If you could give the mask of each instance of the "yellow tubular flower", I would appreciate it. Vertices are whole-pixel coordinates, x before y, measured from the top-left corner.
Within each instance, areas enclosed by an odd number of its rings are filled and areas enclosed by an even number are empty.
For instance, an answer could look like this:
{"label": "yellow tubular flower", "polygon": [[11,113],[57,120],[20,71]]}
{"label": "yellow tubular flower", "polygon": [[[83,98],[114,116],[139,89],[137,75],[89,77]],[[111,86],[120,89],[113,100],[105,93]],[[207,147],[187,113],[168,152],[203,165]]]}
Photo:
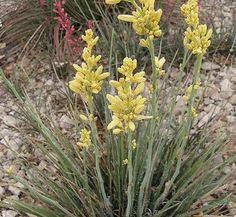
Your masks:
{"label": "yellow tubular flower", "polygon": [[151,118],[151,117],[141,115],[141,112],[144,111],[146,98],[142,97],[140,94],[144,89],[145,80],[144,76],[144,72],[141,72],[134,74],[133,73],[137,66],[137,61],[126,57],[123,61],[123,65],[117,70],[125,77],[118,80],[120,81],[110,81],[110,85],[114,87],[117,91],[117,95],[113,96],[107,93],[107,98],[110,104],[108,107],[113,113],[112,120],[108,126],[108,130],[113,129],[113,134],[118,134],[123,131],[123,132],[127,132],[129,130],[135,131],[135,122],[142,119]]}
{"label": "yellow tubular flower", "polygon": [[199,13],[198,4],[198,0],[188,0],[187,3],[182,5],[181,8],[181,12],[182,14],[185,18],[186,23],[190,26],[193,26],[195,28],[198,26],[199,22]]}
{"label": "yellow tubular flower", "polygon": [[126,159],[122,161],[123,166],[124,165],[128,165],[128,159]]}
{"label": "yellow tubular flower", "polygon": [[133,27],[135,31],[138,35],[152,37],[157,37],[161,36],[162,31],[161,30],[159,24],[160,19],[162,14],[162,10],[160,9],[156,11],[147,7],[145,7],[141,9],[137,9],[136,11],[132,12],[132,15],[119,15],[118,18],[119,19],[124,21],[133,23]]}
{"label": "yellow tubular flower", "polygon": [[132,140],[132,145],[131,145],[133,150],[135,150],[137,146],[136,140],[134,140],[136,139]]}
{"label": "yellow tubular flower", "polygon": [[196,91],[199,89],[200,85],[200,83],[198,82],[194,85],[195,86],[191,85],[187,88],[186,93],[183,98],[186,103],[188,103],[188,102],[193,90],[197,90]]}
{"label": "yellow tubular flower", "polygon": [[189,26],[187,29],[184,34],[185,36],[184,41],[184,45],[185,47],[193,52],[193,54],[205,54],[207,49],[210,45],[211,43],[212,29],[207,30],[207,26],[205,25],[198,25],[196,29],[192,30]]}
{"label": "yellow tubular flower", "polygon": [[92,144],[91,141],[91,131],[89,131],[85,128],[83,128],[82,130],[81,128],[80,135],[80,139],[78,143],[77,144],[78,146],[83,148],[87,148]]}
{"label": "yellow tubular flower", "polygon": [[121,2],[121,0],[105,0],[106,5],[107,4],[112,4],[110,5],[114,4],[117,4]]}
{"label": "yellow tubular flower", "polygon": [[103,81],[103,80],[109,76],[109,73],[104,73],[103,71],[103,67],[101,64],[99,67],[98,63],[101,58],[100,54],[99,56],[92,55],[92,50],[93,48],[96,44],[98,40],[98,37],[94,38],[93,33],[91,29],[88,29],[82,37],[82,38],[87,44],[87,46],[83,51],[82,57],[84,61],[80,66],[75,64],[72,66],[76,69],[76,74],[73,80],[69,82],[69,85],[70,89],[79,94],[83,96],[86,100],[89,94],[96,94],[100,92]]}
{"label": "yellow tubular flower", "polygon": [[[132,13],[132,15],[128,15],[124,14],[118,16],[118,20],[119,19],[123,21],[130,22],[132,23],[133,28],[138,35],[145,36],[146,38],[140,41],[140,45],[144,47],[149,47],[147,38],[152,41],[154,37],[160,37],[162,33],[159,24],[162,13],[162,9],[155,10],[154,5],[155,7],[155,0],[123,0],[132,3],[135,9]],[[116,4],[120,2],[121,0],[120,1],[112,0],[106,0],[104,1],[108,4]]]}
{"label": "yellow tubular flower", "polygon": [[195,118],[197,117],[197,113],[195,108],[192,107],[191,110],[192,117]]}
{"label": "yellow tubular flower", "polygon": [[166,61],[164,57],[163,56],[160,60],[158,57],[155,57],[155,60],[156,70],[159,76],[160,74],[160,76],[164,75],[165,71],[165,70],[162,69],[164,64],[165,64]]}

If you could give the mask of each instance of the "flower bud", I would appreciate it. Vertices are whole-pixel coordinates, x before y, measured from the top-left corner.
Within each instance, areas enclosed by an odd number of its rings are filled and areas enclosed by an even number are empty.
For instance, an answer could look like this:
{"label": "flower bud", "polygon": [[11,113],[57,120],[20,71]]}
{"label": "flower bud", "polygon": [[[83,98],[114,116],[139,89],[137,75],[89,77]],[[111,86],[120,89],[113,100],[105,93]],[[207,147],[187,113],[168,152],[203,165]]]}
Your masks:
{"label": "flower bud", "polygon": [[117,4],[121,2],[121,0],[105,0],[105,3],[108,4],[112,5],[113,4]]}

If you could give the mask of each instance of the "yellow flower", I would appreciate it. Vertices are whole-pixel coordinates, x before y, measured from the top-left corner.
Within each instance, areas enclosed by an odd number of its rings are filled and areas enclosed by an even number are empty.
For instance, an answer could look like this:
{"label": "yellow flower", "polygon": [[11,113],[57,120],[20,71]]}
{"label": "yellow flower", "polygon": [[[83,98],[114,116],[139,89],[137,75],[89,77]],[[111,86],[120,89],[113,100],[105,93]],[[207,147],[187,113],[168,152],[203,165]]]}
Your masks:
{"label": "yellow flower", "polygon": [[80,139],[78,143],[76,144],[80,147],[87,148],[93,143],[91,143],[91,139],[90,134],[91,136],[91,131],[89,131],[85,128],[83,128],[82,130],[81,128],[80,135]]}
{"label": "yellow flower", "polygon": [[135,150],[137,146],[136,140],[134,140],[136,139],[132,140],[132,149]]}
{"label": "yellow flower", "polygon": [[113,96],[107,93],[107,98],[110,104],[108,107],[113,113],[112,120],[108,126],[107,125],[108,130],[114,129],[112,133],[117,134],[123,131],[126,132],[129,130],[135,131],[135,122],[144,119],[152,117],[140,115],[143,110],[144,111],[146,98],[143,97],[139,94],[144,90],[145,80],[144,76],[145,72],[141,72],[134,74],[133,73],[137,66],[137,61],[126,57],[123,61],[123,65],[117,70],[125,77],[118,80],[120,81],[110,81],[111,86],[115,88],[117,92],[117,96]]}
{"label": "yellow flower", "polygon": [[117,4],[121,2],[121,0],[105,0],[105,3],[108,4]]}
{"label": "yellow flower", "polygon": [[161,30],[159,24],[160,19],[162,14],[162,10],[160,9],[156,11],[156,10],[145,7],[141,9],[137,9],[137,10],[132,12],[132,15],[120,15],[119,14],[118,19],[128,22],[131,22],[135,31],[138,35],[152,37],[157,37],[161,36],[162,31]]}
{"label": "yellow flower", "polygon": [[89,94],[96,94],[100,92],[103,81],[103,80],[109,76],[109,73],[105,72],[104,74],[103,70],[103,66],[102,65],[98,66],[98,63],[101,58],[100,54],[99,56],[92,55],[92,50],[93,48],[96,44],[98,40],[98,37],[94,38],[93,33],[91,29],[88,29],[82,37],[82,38],[87,44],[87,46],[83,51],[82,57],[84,61],[80,66],[75,64],[72,66],[76,69],[76,74],[73,80],[69,82],[69,85],[70,89],[79,94],[83,96],[86,100]]}
{"label": "yellow flower", "polygon": [[191,110],[192,117],[195,118],[197,117],[197,113],[195,108],[192,107]]}
{"label": "yellow flower", "polygon": [[193,26],[195,28],[198,26],[199,22],[199,13],[198,4],[198,0],[188,0],[186,3],[181,6],[181,12],[185,18],[186,23],[190,26]]}
{"label": "yellow flower", "polygon": [[128,159],[124,159],[126,160],[123,160],[122,164],[123,162],[123,165],[127,165],[128,163]]}
{"label": "yellow flower", "polygon": [[158,57],[155,57],[155,60],[156,70],[158,74],[158,75],[162,76],[165,72],[166,71],[162,69],[164,64],[165,64],[166,61],[164,57],[163,56],[160,60]]}
{"label": "yellow flower", "polygon": [[193,52],[193,54],[205,54],[208,47],[210,46],[211,42],[210,40],[212,35],[212,29],[207,30],[207,26],[205,25],[198,25],[196,29],[192,30],[189,26],[187,29],[184,34],[185,36],[184,41],[184,45],[185,47]]}
{"label": "yellow flower", "polygon": [[196,91],[199,89],[200,85],[200,84],[198,81],[195,85],[191,85],[187,88],[185,96],[183,98],[186,103],[188,103],[188,101],[191,95],[193,90],[197,90]]}
{"label": "yellow flower", "polygon": [[6,175],[11,176],[15,173],[15,169],[14,166],[10,165],[12,166],[9,166],[9,167],[5,169]]}

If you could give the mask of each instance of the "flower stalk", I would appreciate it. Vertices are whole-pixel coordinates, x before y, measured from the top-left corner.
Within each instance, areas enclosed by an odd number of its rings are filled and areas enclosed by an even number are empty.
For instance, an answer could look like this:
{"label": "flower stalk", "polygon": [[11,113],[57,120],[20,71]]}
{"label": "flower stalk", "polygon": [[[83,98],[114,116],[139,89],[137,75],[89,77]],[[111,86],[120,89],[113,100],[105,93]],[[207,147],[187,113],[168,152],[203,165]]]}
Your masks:
{"label": "flower stalk", "polygon": [[[96,120],[91,120],[90,122],[92,134],[93,142],[94,146],[95,162],[96,171],[98,178],[100,188],[103,199],[108,209],[110,206],[110,204],[109,199],[108,199],[106,194],[104,185],[104,181],[102,177],[100,166],[99,153],[98,140],[98,136],[97,127],[95,121]],[[94,117],[94,107],[93,98],[91,94],[90,94],[88,98],[88,106],[90,114]]]}
{"label": "flower stalk", "polygon": [[130,217],[133,206],[134,191],[133,174],[133,170],[132,153],[133,149],[132,148],[132,133],[130,130],[128,133],[128,137],[127,141],[128,145],[128,188],[127,192],[128,200],[126,212],[126,217]]}

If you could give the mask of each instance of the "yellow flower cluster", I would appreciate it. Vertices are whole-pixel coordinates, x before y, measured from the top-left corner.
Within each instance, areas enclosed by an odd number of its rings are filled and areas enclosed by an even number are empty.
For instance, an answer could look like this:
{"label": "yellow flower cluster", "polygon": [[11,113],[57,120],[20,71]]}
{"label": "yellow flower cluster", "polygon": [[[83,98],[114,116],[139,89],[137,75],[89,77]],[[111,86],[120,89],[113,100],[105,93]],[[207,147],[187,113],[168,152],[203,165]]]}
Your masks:
{"label": "yellow flower cluster", "polygon": [[212,34],[212,30],[207,30],[207,28],[206,24],[202,25],[198,25],[193,31],[189,26],[185,32],[184,44],[187,49],[192,50],[193,54],[205,54],[207,50],[211,43],[210,39]]}
{"label": "yellow flower cluster", "polygon": [[70,81],[69,84],[70,89],[77,93],[81,94],[85,99],[86,100],[89,94],[98,94],[101,89],[102,84],[104,79],[108,77],[110,73],[104,73],[103,71],[103,67],[102,65],[98,66],[98,63],[101,58],[101,56],[100,55],[96,56],[92,54],[93,47],[95,46],[99,38],[98,37],[94,38],[93,35],[93,31],[89,28],[82,37],[83,40],[87,43],[87,47],[84,48],[83,52],[82,57],[84,61],[80,66],[76,64],[73,65],[76,71],[76,76],[75,74],[74,80]]}
{"label": "yellow flower cluster", "polygon": [[182,5],[181,10],[186,22],[189,26],[185,32],[184,35],[185,36],[184,41],[184,45],[185,47],[193,52],[193,54],[201,54],[201,55],[205,54],[207,49],[210,45],[211,41],[210,41],[212,33],[212,29],[208,30],[206,24],[202,25],[199,24],[198,0],[188,0],[187,3]]}
{"label": "yellow flower cluster", "polygon": [[188,0],[187,3],[182,5],[181,8],[181,12],[185,18],[186,23],[190,26],[192,26],[196,28],[199,23],[199,18],[198,14],[199,14],[198,4],[198,0]]}
{"label": "yellow flower cluster", "polygon": [[78,143],[77,144],[78,146],[83,148],[87,148],[92,144],[91,141],[91,131],[89,131],[85,128],[83,128],[82,130],[81,128],[80,135],[80,139]]}
{"label": "yellow flower cluster", "polygon": [[[162,9],[155,10],[154,8],[154,4],[155,0],[139,0],[138,3],[134,0],[130,1],[126,0],[126,1],[130,2],[134,5],[135,9],[136,10],[132,12],[132,15],[120,15],[119,14],[118,19],[123,20],[121,21],[131,22],[136,33],[139,35],[148,37],[152,39],[155,37],[160,37],[162,32],[159,25],[159,23],[162,13]],[[105,2],[108,4],[116,4],[122,1],[118,0],[106,0]],[[143,39],[140,44],[143,46],[147,47],[148,41]]]}
{"label": "yellow flower cluster", "polygon": [[118,67],[118,72],[124,76],[117,81],[110,81],[110,85],[114,87],[117,91],[117,95],[113,96],[107,93],[107,98],[110,103],[108,107],[113,113],[112,120],[108,126],[108,130],[113,129],[113,134],[118,134],[121,132],[126,132],[130,130],[135,131],[135,123],[133,122],[151,117],[141,115],[140,113],[144,110],[146,98],[142,97],[140,94],[144,89],[145,81],[144,77],[145,73],[144,71],[134,74],[133,73],[137,66],[137,60],[129,58],[126,57],[123,61],[123,65],[119,68]]}

